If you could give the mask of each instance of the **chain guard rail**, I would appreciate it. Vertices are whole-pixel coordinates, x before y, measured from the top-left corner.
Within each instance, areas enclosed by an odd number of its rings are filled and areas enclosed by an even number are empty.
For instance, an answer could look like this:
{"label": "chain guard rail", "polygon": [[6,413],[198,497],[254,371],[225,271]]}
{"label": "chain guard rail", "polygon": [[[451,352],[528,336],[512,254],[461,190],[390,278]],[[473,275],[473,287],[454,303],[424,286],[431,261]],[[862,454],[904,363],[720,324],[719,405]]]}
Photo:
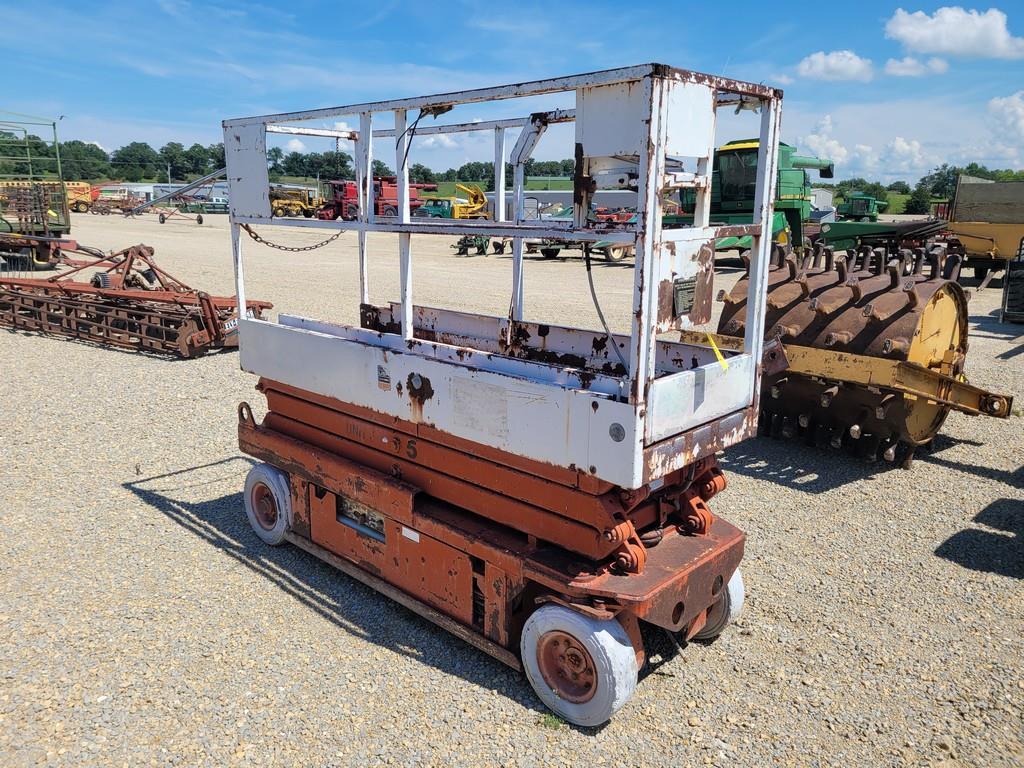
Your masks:
{"label": "chain guard rail", "polygon": [[286,246],[268,241],[261,236],[247,224],[240,224],[241,228],[256,242],[264,245],[268,247],[288,252],[301,252],[312,251],[323,247],[338,239],[343,234],[345,230],[340,230],[328,238],[318,243],[306,246]]}

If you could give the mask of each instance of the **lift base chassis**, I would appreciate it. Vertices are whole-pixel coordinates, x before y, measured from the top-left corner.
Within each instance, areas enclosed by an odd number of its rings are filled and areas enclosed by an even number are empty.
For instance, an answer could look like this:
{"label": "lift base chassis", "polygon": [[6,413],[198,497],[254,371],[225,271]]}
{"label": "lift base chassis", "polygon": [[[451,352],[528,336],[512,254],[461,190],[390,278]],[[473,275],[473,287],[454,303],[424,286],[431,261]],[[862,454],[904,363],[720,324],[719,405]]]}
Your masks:
{"label": "lift base chassis", "polygon": [[[359,441],[292,420],[273,411],[257,426],[247,403],[239,405],[239,444],[242,451],[283,471],[288,476],[291,510],[286,539],[518,670],[519,634],[528,615],[541,603],[555,602],[599,619],[617,618],[629,633],[641,665],[643,654],[638,618],[691,639],[703,627],[709,611],[742,559],[745,535],[721,518],[711,517],[706,532],[693,536],[682,526],[666,526],[663,538],[647,550],[642,572],[627,572],[618,566],[614,557],[594,561],[429,495],[405,480],[398,461],[389,474],[346,457],[370,449]],[[405,458],[428,446],[416,443],[415,426],[397,422],[376,452],[389,461],[395,445]],[[421,467],[440,476],[450,467]]]}

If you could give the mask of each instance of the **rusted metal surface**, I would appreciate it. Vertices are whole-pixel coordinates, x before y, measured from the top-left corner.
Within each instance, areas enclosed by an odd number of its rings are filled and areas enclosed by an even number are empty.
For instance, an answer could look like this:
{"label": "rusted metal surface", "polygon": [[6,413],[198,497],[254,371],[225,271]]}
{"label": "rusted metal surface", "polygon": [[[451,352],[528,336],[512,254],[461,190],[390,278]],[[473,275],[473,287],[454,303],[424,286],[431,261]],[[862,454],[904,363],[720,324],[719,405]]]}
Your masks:
{"label": "rusted metal surface", "polygon": [[593,659],[587,649],[572,635],[559,631],[551,631],[538,638],[536,651],[541,673],[548,685],[559,693],[560,698],[575,704],[585,703],[594,697],[597,687],[597,676]]}
{"label": "rusted metal surface", "polygon": [[453,635],[489,654],[517,671],[522,671],[521,662],[515,653],[483,636],[473,628],[464,625],[392,585],[387,581],[372,574],[343,558],[303,537],[289,533],[286,540],[333,566],[352,578],[379,592],[390,599],[444,629]]}
{"label": "rusted metal surface", "polygon": [[[377,588],[386,582],[390,596],[396,588],[411,607],[422,603],[484,636],[491,643],[514,648],[516,617],[533,609],[522,601],[523,583],[534,584],[533,593],[557,596],[564,604],[598,616],[621,616],[627,625],[632,616],[679,632],[701,619],[742,557],[744,537],[739,530],[710,514],[706,502],[725,487],[724,478],[713,461],[700,462],[680,485],[681,494],[657,497],[657,519],[644,536],[645,566],[639,574],[623,568],[616,555],[594,560],[560,547],[552,548],[523,533],[520,525],[505,525],[419,492],[418,487],[270,428],[253,424],[249,409],[241,409],[239,425],[240,447],[258,458],[272,457],[290,475],[293,488],[308,489],[309,536],[299,533],[294,522],[288,539],[320,555],[325,550],[345,562],[344,570]],[[624,506],[635,503],[634,495],[625,495]],[[491,645],[475,643],[492,653]],[[361,513],[351,514],[353,504]]]}
{"label": "rusted metal surface", "polygon": [[48,269],[55,268],[61,261],[65,252],[71,253],[79,249],[77,241],[66,237],[9,233],[0,233],[0,258],[3,262],[3,270],[8,271]]}
{"label": "rusted metal surface", "polygon": [[[765,431],[788,437],[801,436],[822,446],[851,447],[869,458],[907,461],[914,446],[929,442],[938,432],[949,410],[1005,417],[1013,399],[969,386],[963,379],[968,345],[967,298],[957,282],[962,256],[939,245],[895,251],[866,246],[840,254],[819,244],[811,253],[798,257],[777,249],[770,268],[766,333],[784,343],[790,369],[764,376],[761,421]],[[744,278],[724,300],[720,332],[734,335],[745,330]]]}
{"label": "rusted metal surface", "polygon": [[[0,278],[0,326],[72,338],[109,346],[194,357],[211,349],[237,346],[237,304],[234,298],[212,296],[191,288],[156,265],[151,247],[139,244],[102,258],[84,252],[85,259],[64,258],[73,268],[46,279]],[[246,304],[248,315],[258,317],[272,304],[253,300]],[[92,271],[88,281],[79,279],[87,270]]]}

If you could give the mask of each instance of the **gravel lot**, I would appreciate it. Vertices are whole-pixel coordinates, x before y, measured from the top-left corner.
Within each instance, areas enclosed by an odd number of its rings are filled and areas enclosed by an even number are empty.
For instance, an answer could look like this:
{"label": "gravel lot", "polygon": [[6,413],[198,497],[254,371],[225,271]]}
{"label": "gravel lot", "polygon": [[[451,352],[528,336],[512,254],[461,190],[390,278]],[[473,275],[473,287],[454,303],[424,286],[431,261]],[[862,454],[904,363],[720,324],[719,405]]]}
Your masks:
{"label": "gravel lot", "polygon": [[[604,729],[576,729],[549,718],[523,677],[293,547],[269,549],[248,529],[239,492],[249,464],[234,444],[235,406],[243,398],[261,404],[232,353],[179,362],[4,331],[0,336],[4,471],[0,478],[0,761],[2,765],[567,765],[902,765],[1003,766],[1024,764],[1024,590],[1024,419],[986,420],[951,415],[936,447],[909,471],[890,470],[783,442],[755,439],[728,452],[723,461],[731,486],[712,506],[749,533],[744,572],[749,597],[742,620],[713,645],[692,645],[642,680],[634,700]],[[249,296],[273,300],[279,309],[354,321],[357,291],[354,236],[348,235],[322,250],[288,255],[247,243]],[[230,293],[229,237],[224,217],[203,224],[82,216],[74,220],[80,241],[109,249],[145,241],[171,273],[210,292]],[[508,308],[509,258],[457,259],[445,242],[415,242],[417,299],[503,314]],[[967,372],[980,385],[1020,395],[1024,358],[1024,328],[995,322],[996,288],[971,301],[973,341]],[[597,326],[579,259],[529,263],[527,302],[532,318]],[[614,326],[624,323],[632,284],[629,268],[599,265],[594,273]],[[374,299],[397,297],[396,249],[389,247],[373,261]],[[267,228],[264,235],[290,243],[316,241],[318,235]]]}

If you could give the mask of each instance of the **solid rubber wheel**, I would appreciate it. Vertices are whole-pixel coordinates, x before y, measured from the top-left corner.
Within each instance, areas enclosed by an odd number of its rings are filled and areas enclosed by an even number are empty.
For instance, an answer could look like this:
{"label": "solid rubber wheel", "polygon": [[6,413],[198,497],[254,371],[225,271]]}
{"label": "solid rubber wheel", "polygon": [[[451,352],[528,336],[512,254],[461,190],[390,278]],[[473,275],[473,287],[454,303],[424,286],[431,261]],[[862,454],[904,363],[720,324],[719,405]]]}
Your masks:
{"label": "solid rubber wheel", "polygon": [[599,620],[560,605],[548,604],[535,611],[527,620],[521,635],[520,648],[524,670],[530,683],[543,703],[563,719],[581,726],[596,726],[605,723],[625,704],[635,691],[638,673],[636,651],[624,627],[616,620]]}
{"label": "solid rubber wheel", "polygon": [[724,630],[726,626],[734,621],[740,615],[745,597],[745,591],[741,571],[737,567],[726,586],[721,592],[717,601],[710,609],[705,625],[694,637],[695,640],[712,640],[718,637]]}
{"label": "solid rubber wheel", "polygon": [[604,255],[606,260],[610,262],[618,262],[625,258],[627,250],[625,246],[609,246],[604,249]]}
{"label": "solid rubber wheel", "polygon": [[289,527],[291,517],[290,500],[290,488],[287,476],[279,470],[265,463],[254,465],[247,475],[244,490],[244,503],[247,516],[253,530],[264,542],[273,546],[281,544]]}

